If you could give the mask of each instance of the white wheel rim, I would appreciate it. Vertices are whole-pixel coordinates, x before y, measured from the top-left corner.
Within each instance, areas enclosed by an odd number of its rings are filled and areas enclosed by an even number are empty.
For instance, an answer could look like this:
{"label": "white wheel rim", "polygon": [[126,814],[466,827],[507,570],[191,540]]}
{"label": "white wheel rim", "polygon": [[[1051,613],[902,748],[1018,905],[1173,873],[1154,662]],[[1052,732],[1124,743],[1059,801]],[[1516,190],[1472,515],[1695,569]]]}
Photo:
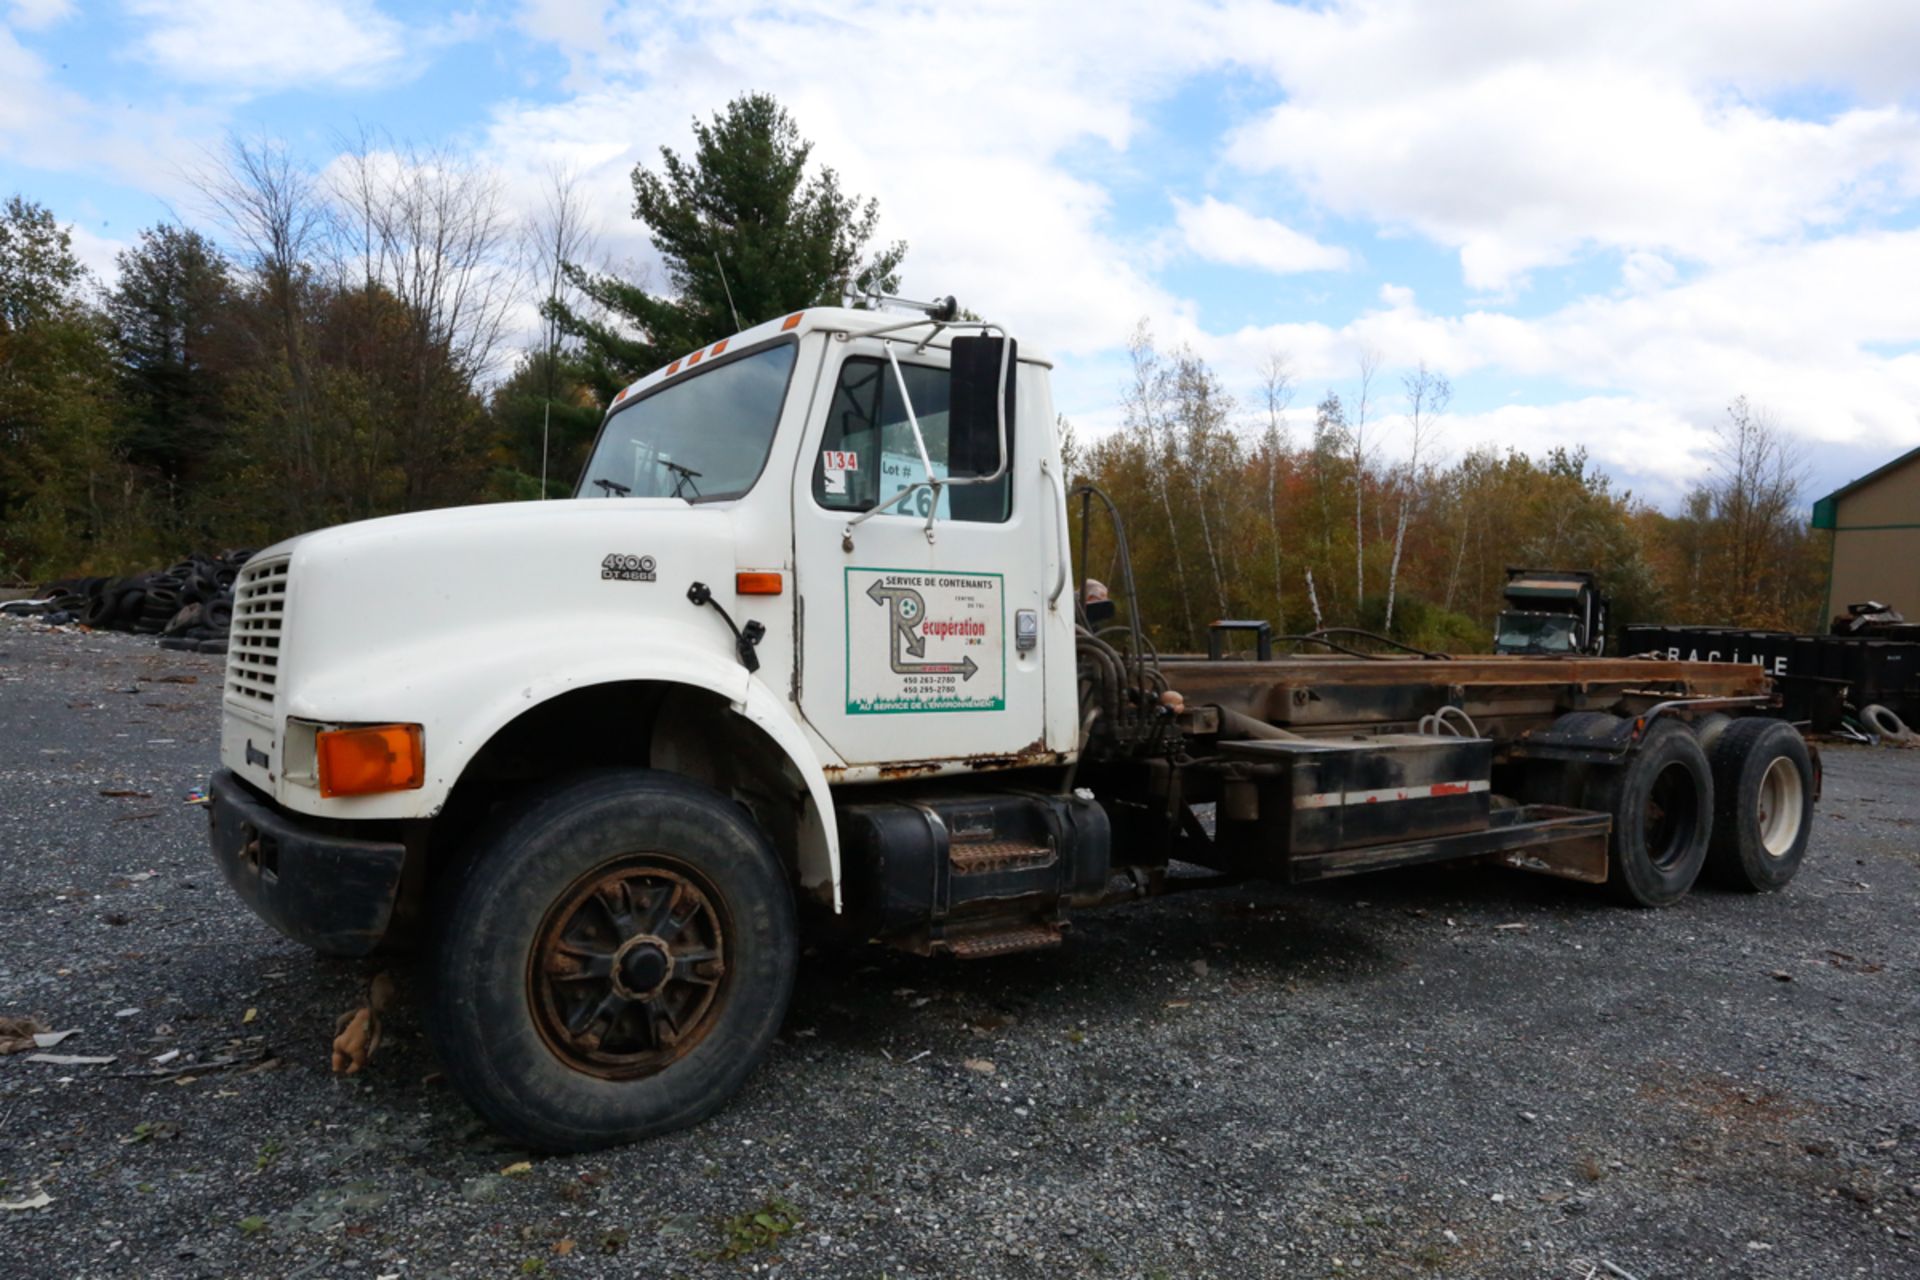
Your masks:
{"label": "white wheel rim", "polygon": [[1770,857],[1779,858],[1789,853],[1798,837],[1804,809],[1804,786],[1799,772],[1790,758],[1782,754],[1772,760],[1762,778],[1757,801],[1757,813],[1761,845]]}

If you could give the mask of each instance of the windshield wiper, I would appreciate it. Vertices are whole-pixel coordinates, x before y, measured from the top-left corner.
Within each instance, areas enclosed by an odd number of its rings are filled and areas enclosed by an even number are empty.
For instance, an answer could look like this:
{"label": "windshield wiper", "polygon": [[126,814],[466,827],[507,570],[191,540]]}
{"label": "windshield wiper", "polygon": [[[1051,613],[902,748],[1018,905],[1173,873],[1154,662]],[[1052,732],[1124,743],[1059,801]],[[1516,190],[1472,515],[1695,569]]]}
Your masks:
{"label": "windshield wiper", "polygon": [[[671,496],[677,498],[682,497],[682,489],[704,473],[669,460],[661,460],[661,465],[678,476],[673,492]],[[701,496],[697,485],[693,485],[694,496]]]}
{"label": "windshield wiper", "polygon": [[631,487],[605,478],[596,478],[590,483],[601,488],[611,496],[628,496],[631,492]]}

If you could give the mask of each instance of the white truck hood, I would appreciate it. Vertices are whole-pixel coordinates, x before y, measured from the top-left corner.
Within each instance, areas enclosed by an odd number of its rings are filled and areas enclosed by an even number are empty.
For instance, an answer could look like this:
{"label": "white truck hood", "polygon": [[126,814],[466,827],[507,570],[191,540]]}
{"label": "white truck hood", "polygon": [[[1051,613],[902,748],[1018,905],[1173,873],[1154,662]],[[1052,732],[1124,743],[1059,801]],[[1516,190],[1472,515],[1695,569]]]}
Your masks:
{"label": "white truck hood", "polygon": [[[736,553],[733,511],[725,506],[693,506],[676,499],[586,499],[477,506],[388,517],[317,531],[269,547],[248,567],[287,563],[271,699],[236,699],[230,679],[228,706],[266,726],[288,715],[328,721],[444,719],[449,708],[438,705],[448,667],[527,652],[526,670],[511,673],[531,685],[544,675],[526,640],[530,631],[571,638],[585,652],[612,647],[640,650],[665,637],[722,656],[736,667],[731,634],[712,610],[696,608],[685,596],[692,581],[706,581],[722,604],[732,609]],[[236,656],[246,640],[236,633]]]}

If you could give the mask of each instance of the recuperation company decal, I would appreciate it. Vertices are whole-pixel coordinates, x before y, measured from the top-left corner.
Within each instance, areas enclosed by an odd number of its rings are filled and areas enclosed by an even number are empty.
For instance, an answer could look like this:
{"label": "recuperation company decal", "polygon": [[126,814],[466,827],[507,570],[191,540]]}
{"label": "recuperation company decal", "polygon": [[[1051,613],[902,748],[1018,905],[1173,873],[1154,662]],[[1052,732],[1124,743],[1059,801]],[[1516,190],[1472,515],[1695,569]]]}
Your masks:
{"label": "recuperation company decal", "polygon": [[1005,690],[1002,576],[996,573],[929,572],[847,567],[845,571],[847,714],[1004,710]]}

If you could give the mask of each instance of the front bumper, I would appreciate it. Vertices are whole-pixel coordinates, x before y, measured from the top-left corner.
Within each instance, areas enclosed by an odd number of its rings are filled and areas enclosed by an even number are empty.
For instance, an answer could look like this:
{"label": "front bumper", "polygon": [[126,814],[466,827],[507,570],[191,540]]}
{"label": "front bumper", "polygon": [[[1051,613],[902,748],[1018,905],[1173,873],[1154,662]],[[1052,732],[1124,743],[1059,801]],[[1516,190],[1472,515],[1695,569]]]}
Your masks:
{"label": "front bumper", "polygon": [[380,945],[392,920],[405,861],[405,846],[398,842],[353,839],[323,832],[272,806],[229,770],[221,768],[211,780],[211,850],[229,884],[256,914],[289,938],[328,955],[352,956],[367,955]]}

